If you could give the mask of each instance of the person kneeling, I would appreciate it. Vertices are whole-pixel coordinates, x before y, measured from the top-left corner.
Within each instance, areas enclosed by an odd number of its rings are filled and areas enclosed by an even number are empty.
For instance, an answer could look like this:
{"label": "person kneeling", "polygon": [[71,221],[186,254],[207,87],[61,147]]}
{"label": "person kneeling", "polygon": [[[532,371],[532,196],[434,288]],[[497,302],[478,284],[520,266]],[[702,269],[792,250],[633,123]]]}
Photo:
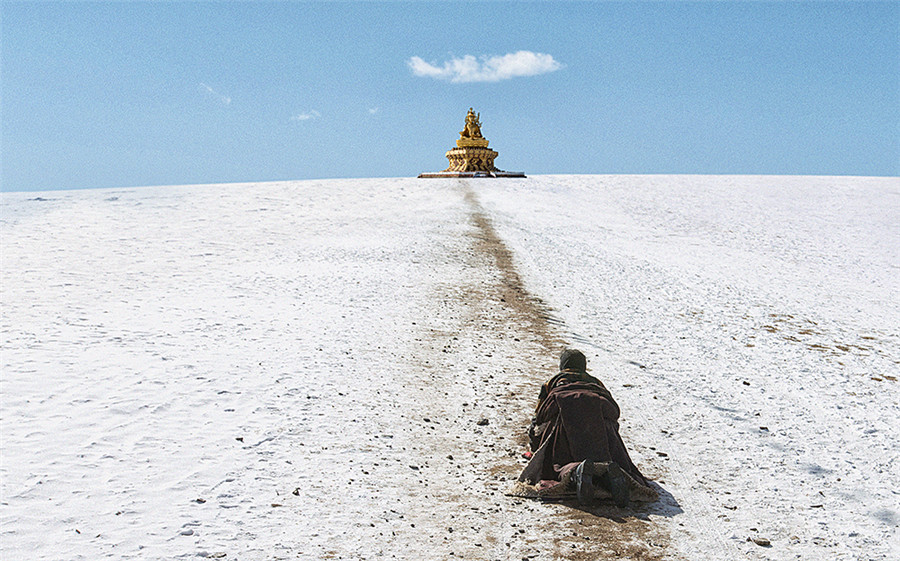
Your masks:
{"label": "person kneeling", "polygon": [[576,349],[565,349],[560,358],[560,372],[543,385],[540,392],[535,417],[529,430],[531,457],[511,494],[549,499],[563,499],[575,496],[581,504],[589,504],[599,499],[611,498],[620,507],[626,507],[630,501],[655,501],[659,496],[632,462],[618,431],[619,407],[601,381],[586,372],[586,357]]}

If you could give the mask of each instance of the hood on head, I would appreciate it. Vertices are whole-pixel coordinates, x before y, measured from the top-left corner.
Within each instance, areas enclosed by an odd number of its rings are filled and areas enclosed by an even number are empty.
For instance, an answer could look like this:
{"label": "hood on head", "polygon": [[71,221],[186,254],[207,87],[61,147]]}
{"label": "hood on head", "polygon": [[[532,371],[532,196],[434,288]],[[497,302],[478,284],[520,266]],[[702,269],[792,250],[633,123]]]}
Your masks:
{"label": "hood on head", "polygon": [[560,371],[567,370],[571,370],[579,372],[586,372],[586,357],[582,352],[576,349],[564,349],[560,357]]}

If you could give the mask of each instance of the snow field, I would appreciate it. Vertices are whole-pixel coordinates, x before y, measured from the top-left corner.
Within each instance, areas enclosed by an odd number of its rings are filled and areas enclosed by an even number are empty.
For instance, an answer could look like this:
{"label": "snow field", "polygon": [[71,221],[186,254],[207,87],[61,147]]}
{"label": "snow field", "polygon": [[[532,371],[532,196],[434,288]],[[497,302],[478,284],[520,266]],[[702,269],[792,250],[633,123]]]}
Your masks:
{"label": "snow field", "polygon": [[[894,559],[900,551],[898,433],[900,186],[896,178],[630,176],[549,176],[515,180],[368,179],[2,194],[2,359],[0,551],[10,559],[169,559],[224,555],[232,559],[577,559],[622,556],[639,546],[648,559]],[[637,465],[672,497],[622,523],[560,505],[543,505],[502,496],[506,482],[519,470],[522,439],[538,385],[554,368],[548,341],[514,315],[495,289],[504,280],[493,259],[480,252],[469,192],[509,249],[526,289],[549,305],[553,332],[587,353],[591,371],[605,381],[623,410],[622,433]],[[770,539],[768,548],[747,539]]]}

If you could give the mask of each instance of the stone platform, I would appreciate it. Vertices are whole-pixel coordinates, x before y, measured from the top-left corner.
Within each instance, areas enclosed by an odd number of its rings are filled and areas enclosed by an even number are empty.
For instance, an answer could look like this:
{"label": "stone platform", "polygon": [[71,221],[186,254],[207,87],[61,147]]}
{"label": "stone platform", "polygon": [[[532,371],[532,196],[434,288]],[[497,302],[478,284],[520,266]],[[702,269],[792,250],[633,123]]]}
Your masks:
{"label": "stone platform", "polygon": [[507,177],[512,178],[514,177],[523,178],[527,177],[524,172],[514,172],[508,171],[496,170],[491,172],[477,171],[461,171],[423,172],[416,177],[421,178],[498,178]]}

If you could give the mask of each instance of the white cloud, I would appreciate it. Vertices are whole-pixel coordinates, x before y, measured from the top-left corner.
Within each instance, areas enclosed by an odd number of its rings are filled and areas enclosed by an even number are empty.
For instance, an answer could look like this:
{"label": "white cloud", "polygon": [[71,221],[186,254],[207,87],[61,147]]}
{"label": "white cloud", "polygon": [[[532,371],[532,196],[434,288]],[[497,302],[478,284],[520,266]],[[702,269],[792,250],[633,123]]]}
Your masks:
{"label": "white cloud", "polygon": [[478,58],[472,55],[467,55],[444,62],[443,66],[436,66],[415,55],[406,62],[415,75],[450,81],[454,83],[475,82],[492,82],[524,76],[531,76],[551,72],[562,68],[562,64],[555,60],[552,55],[527,51],[520,51],[500,56],[482,56]]}
{"label": "white cloud", "polygon": [[374,114],[378,113],[379,109],[378,107],[372,107],[374,108],[369,108],[368,111],[369,114]]}
{"label": "white cloud", "polygon": [[205,92],[216,99],[224,105],[229,105],[231,102],[231,98],[227,96],[223,95],[219,93],[207,84],[201,82],[199,85],[201,90]]}
{"label": "white cloud", "polygon": [[305,113],[297,114],[291,117],[291,121],[305,121],[319,118],[321,115],[318,111],[314,110]]}

